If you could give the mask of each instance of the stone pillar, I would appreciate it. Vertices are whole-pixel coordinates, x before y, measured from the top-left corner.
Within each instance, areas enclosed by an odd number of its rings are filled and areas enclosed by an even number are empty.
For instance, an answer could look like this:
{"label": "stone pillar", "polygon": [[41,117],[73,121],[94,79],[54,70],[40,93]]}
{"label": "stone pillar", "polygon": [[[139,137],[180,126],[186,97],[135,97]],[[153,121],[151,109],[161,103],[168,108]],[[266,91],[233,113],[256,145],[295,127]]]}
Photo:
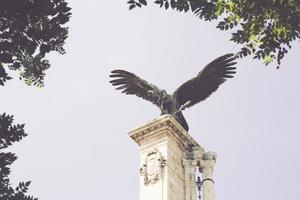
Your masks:
{"label": "stone pillar", "polygon": [[199,145],[182,127],[171,115],[164,115],[153,120],[141,127],[129,132],[129,135],[139,146],[141,160],[140,169],[140,200],[195,200],[195,187],[193,186],[195,179],[193,175],[195,172],[195,163],[191,160],[184,158],[185,153],[193,147],[200,147]]}
{"label": "stone pillar", "polygon": [[195,171],[197,167],[197,162],[196,160],[188,159],[183,159],[183,164],[185,171],[185,200],[196,200],[197,196],[196,195],[196,184],[195,175]]}
{"label": "stone pillar", "polygon": [[215,162],[216,164],[216,154],[213,152],[208,152],[204,154],[200,162],[200,170],[202,174],[202,188],[203,200],[215,200],[214,185],[213,173]]}

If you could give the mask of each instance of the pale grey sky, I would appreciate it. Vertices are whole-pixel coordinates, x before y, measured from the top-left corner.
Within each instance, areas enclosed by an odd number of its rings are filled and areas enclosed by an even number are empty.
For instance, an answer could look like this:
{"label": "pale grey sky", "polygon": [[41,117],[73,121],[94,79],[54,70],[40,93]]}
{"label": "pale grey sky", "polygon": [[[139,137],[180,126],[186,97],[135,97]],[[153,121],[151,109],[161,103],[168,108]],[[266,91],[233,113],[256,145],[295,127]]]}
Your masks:
{"label": "pale grey sky", "polygon": [[[180,13],[170,10],[166,11],[151,5],[142,9],[137,9],[129,12],[125,1],[72,0],[73,15],[69,24],[70,28],[69,38],[66,45],[67,55],[61,56],[54,54],[49,57],[52,67],[47,71],[46,86],[41,89],[27,86],[17,79],[8,82],[7,86],[0,88],[2,96],[0,111],[15,115],[16,122],[26,123],[26,130],[29,136],[11,148],[20,158],[13,165],[11,176],[15,183],[22,180],[31,180],[31,193],[42,200],[80,200],[84,199],[95,200],[109,199],[138,200],[139,194],[139,179],[138,175],[139,163],[138,146],[127,136],[127,132],[160,115],[159,109],[147,102],[134,96],[126,96],[117,91],[108,83],[110,70],[119,68],[131,71],[171,93],[182,83],[195,75],[211,60],[223,54],[238,50],[237,46],[229,41],[230,32],[221,32],[215,28],[215,23],[203,22],[191,14]],[[265,67],[261,62],[250,58],[239,61],[237,76],[221,86],[218,91],[205,101],[185,111],[184,114],[190,126],[190,133],[204,148],[219,153],[215,173],[216,198],[226,200],[287,200],[299,200],[300,163],[299,159],[300,129],[299,117],[300,113],[299,43],[295,43],[292,49],[284,60],[280,70],[276,70],[274,66]]]}

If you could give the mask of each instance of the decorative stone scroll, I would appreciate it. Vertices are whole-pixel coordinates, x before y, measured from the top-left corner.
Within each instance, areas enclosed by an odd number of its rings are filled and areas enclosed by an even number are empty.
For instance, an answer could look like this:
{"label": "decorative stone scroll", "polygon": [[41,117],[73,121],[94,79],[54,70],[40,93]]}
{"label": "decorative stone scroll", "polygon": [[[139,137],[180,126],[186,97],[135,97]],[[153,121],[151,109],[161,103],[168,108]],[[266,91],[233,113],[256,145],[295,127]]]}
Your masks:
{"label": "decorative stone scroll", "polygon": [[162,155],[157,149],[154,149],[148,153],[146,158],[145,158],[143,166],[140,169],[140,175],[144,177],[144,185],[154,184],[158,182],[160,179],[161,174],[163,169],[166,164],[166,160]]}

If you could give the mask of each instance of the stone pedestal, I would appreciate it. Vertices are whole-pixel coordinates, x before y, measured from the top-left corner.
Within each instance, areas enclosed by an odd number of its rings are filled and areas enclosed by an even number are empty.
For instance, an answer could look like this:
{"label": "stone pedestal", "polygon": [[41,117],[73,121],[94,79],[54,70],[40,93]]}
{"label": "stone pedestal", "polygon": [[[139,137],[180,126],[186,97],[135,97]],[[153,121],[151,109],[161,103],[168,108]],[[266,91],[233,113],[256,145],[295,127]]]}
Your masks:
{"label": "stone pedestal", "polygon": [[[201,161],[205,153],[203,149],[183,128],[171,115],[163,115],[136,129],[129,132],[129,135],[139,146],[141,160],[140,167],[140,200],[196,200],[195,170],[199,164],[204,166],[205,162]],[[208,172],[205,174],[211,174],[206,170],[211,169],[203,167],[203,172]],[[210,198],[205,198],[202,200],[215,200],[207,195],[205,196]],[[203,186],[209,184],[208,178],[207,181],[203,182]],[[208,191],[211,191],[210,185],[208,185]]]}

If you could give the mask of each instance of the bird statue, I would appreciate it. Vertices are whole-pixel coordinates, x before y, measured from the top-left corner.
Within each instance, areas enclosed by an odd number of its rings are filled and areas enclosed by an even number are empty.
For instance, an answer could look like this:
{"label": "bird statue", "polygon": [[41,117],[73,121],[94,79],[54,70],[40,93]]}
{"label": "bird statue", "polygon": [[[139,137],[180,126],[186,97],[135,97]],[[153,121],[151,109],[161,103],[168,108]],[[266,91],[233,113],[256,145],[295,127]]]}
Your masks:
{"label": "bird statue", "polygon": [[233,78],[233,74],[236,74],[235,67],[231,67],[237,63],[233,61],[236,59],[235,54],[227,54],[217,58],[204,67],[202,71],[199,72],[197,76],[185,82],[171,95],[155,86],[140,78],[134,74],[124,70],[112,70],[110,76],[113,79],[109,81],[113,86],[117,86],[116,89],[121,91],[126,94],[135,95],[151,102],[159,107],[161,111],[161,115],[170,114],[179,122],[187,132],[189,128],[188,125],[182,113],[183,110],[196,104],[204,100],[217,90],[221,84],[225,82],[227,78]]}

